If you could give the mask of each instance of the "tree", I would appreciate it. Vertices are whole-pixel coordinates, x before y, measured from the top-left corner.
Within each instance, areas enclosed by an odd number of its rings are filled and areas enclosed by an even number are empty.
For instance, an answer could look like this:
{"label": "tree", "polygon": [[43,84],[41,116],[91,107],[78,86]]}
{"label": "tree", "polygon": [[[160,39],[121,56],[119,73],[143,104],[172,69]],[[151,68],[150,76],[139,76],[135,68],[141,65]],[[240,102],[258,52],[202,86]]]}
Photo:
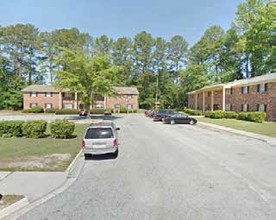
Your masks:
{"label": "tree", "polygon": [[112,44],[112,39],[110,39],[105,35],[104,35],[100,36],[101,37],[95,39],[94,44],[94,54],[97,55],[101,56],[108,55],[109,55],[111,50]]}
{"label": "tree", "polygon": [[57,77],[56,86],[63,88],[68,88],[72,90],[81,92],[82,96],[82,99],[89,116],[90,112],[90,107],[93,102],[93,98],[96,94],[99,95],[112,95],[112,86],[116,85],[120,80],[117,73],[121,70],[118,66],[112,66],[107,56],[100,56],[90,57],[83,51],[79,50],[75,51],[71,51],[65,48],[62,53],[58,58],[59,64],[66,64],[66,70],[61,70],[57,72]]}

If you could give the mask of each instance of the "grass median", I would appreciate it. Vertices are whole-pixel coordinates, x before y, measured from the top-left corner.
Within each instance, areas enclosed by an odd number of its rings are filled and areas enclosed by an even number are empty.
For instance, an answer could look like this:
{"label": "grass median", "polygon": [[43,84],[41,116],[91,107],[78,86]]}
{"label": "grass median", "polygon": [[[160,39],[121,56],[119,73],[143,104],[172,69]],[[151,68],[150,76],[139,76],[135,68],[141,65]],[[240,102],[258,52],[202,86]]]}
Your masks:
{"label": "grass median", "polygon": [[202,122],[214,124],[231,128],[235,129],[240,130],[246,131],[254,133],[268,136],[272,137],[276,137],[276,122],[270,122],[256,123],[247,121],[232,119],[219,119],[201,118],[197,118],[199,122]]}
{"label": "grass median", "polygon": [[10,138],[0,138],[0,170],[3,171],[64,171],[69,165],[74,158],[80,150],[81,141],[83,136],[84,131],[87,126],[86,124],[76,124],[74,133],[72,138],[68,139],[55,139],[51,137],[41,138],[37,139],[27,138],[18,138],[14,137]]}

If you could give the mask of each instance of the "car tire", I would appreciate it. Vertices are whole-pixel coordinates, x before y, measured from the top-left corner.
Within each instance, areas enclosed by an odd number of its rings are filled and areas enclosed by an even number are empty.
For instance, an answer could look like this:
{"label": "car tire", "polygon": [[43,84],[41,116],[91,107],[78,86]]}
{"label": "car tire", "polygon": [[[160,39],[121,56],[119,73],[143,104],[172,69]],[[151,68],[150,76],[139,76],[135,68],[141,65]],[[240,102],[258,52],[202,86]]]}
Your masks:
{"label": "car tire", "polygon": [[175,124],[175,121],[173,120],[171,120],[170,123],[171,124],[173,124],[171,125]]}
{"label": "car tire", "polygon": [[113,155],[116,159],[118,156],[119,150],[117,149],[113,154]]}
{"label": "car tire", "polygon": [[92,157],[92,155],[90,154],[84,154],[84,159],[86,160]]}
{"label": "car tire", "polygon": [[196,124],[195,123],[194,120],[190,120],[189,124],[192,125]]}

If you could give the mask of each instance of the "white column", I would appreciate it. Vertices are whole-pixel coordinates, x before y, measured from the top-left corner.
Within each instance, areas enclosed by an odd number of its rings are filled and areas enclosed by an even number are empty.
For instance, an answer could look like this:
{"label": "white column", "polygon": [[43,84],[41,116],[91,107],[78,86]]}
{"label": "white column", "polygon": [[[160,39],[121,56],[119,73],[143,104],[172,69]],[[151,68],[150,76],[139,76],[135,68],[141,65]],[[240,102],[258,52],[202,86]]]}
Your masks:
{"label": "white column", "polygon": [[225,111],[225,88],[223,85],[222,92],[222,111]]}
{"label": "white column", "polygon": [[78,109],[78,96],[76,91],[75,94],[75,98],[74,105],[74,109]]}
{"label": "white column", "polygon": [[203,98],[202,107],[202,111],[205,111],[205,92],[204,91],[202,92]]}

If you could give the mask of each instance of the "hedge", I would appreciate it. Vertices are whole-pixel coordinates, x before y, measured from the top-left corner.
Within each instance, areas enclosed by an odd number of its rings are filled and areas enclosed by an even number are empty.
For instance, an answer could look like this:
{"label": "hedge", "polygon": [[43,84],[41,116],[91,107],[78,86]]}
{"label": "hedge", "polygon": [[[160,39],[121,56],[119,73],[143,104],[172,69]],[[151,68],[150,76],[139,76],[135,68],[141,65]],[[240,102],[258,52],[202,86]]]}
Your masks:
{"label": "hedge", "polygon": [[0,121],[0,137],[10,137],[14,136],[17,137],[21,137],[23,135],[22,132],[22,124],[25,122],[23,121]]}
{"label": "hedge", "polygon": [[105,110],[106,109],[91,109],[90,112],[90,114],[104,114]]}
{"label": "hedge", "polygon": [[238,114],[238,119],[241,120],[251,121],[254,122],[261,123],[265,120],[266,116],[266,113],[262,112],[243,112]]}
{"label": "hedge", "polygon": [[50,129],[52,137],[57,138],[66,138],[70,137],[73,133],[75,129],[75,125],[74,123],[69,121],[65,119],[56,119],[50,123]]}
{"label": "hedge", "polygon": [[188,114],[191,115],[204,115],[202,111],[201,110],[197,110],[185,108],[183,111]]}
{"label": "hedge", "polygon": [[47,121],[41,120],[33,120],[31,121],[25,121],[22,125],[22,131],[23,135],[29,138],[38,138],[43,137],[45,136],[45,132],[47,127]]}
{"label": "hedge", "polygon": [[34,107],[27,109],[22,110],[22,113],[43,113],[44,111],[44,109],[40,106],[34,106]]}
{"label": "hedge", "polygon": [[46,110],[43,112],[48,113],[57,113],[55,112],[59,110],[58,109],[52,108],[48,109],[44,109]]}
{"label": "hedge", "polygon": [[58,115],[69,114],[79,114],[79,110],[75,109],[59,109],[54,112]]}
{"label": "hedge", "polygon": [[208,117],[214,119],[223,119],[221,118],[230,119],[236,119],[238,114],[236,112],[230,111],[208,111],[204,112],[205,117]]}

